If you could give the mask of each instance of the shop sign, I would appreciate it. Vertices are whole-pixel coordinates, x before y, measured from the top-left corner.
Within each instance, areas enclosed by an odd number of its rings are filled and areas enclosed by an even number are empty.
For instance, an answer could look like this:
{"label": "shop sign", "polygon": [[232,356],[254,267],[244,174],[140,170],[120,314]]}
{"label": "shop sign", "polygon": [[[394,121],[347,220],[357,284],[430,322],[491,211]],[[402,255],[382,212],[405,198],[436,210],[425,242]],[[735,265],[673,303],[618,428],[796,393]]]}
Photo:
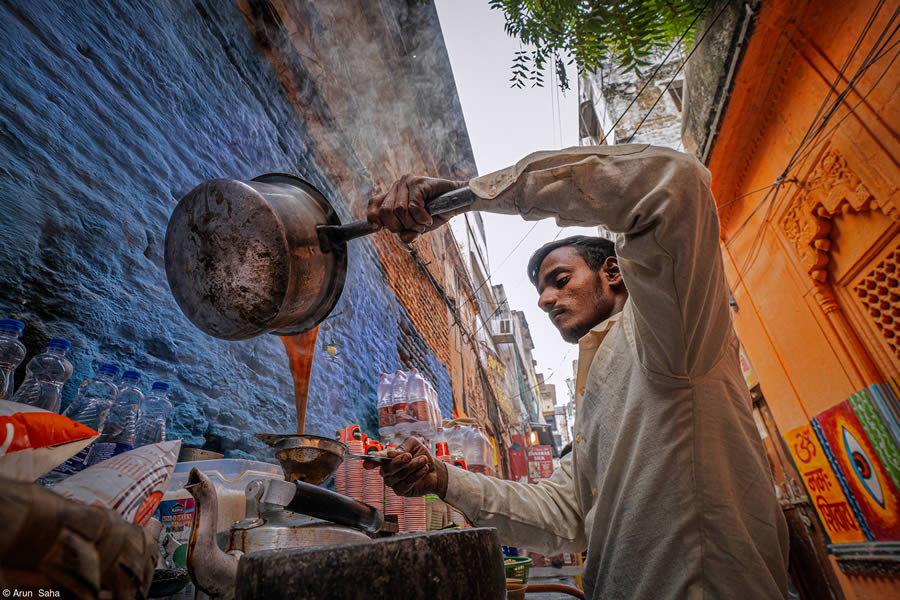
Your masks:
{"label": "shop sign", "polygon": [[814,507],[832,543],[864,542],[865,538],[837,479],[830,465],[826,454],[812,428],[807,424],[787,432],[784,437]]}
{"label": "shop sign", "polygon": [[534,483],[542,479],[546,479],[552,476],[553,468],[551,446],[528,446],[528,478],[530,483]]}

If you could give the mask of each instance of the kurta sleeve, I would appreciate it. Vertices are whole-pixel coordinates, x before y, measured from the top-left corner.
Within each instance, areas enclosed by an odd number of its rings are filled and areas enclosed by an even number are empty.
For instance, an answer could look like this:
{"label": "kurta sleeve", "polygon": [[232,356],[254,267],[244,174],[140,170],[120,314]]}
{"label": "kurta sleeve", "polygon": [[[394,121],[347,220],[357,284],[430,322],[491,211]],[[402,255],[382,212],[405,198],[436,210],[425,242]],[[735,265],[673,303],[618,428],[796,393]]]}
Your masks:
{"label": "kurta sleeve", "polygon": [[550,478],[534,484],[511,482],[467,471],[448,464],[448,487],[444,500],[461,511],[474,525],[497,528],[502,544],[514,546],[521,546],[551,555],[563,552],[581,552],[587,548],[583,514],[577,503],[572,474],[572,454],[561,459],[560,466]]}
{"label": "kurta sleeve", "polygon": [[616,248],[633,318],[627,319],[638,360],[648,372],[670,380],[705,374],[722,356],[732,332],[725,277],[719,245],[719,224],[708,171],[691,155],[649,145],[588,146],[530,155],[511,168],[474,179],[469,185],[477,197],[474,210],[520,215],[529,220],[555,217],[559,226],[604,226],[617,235]]}

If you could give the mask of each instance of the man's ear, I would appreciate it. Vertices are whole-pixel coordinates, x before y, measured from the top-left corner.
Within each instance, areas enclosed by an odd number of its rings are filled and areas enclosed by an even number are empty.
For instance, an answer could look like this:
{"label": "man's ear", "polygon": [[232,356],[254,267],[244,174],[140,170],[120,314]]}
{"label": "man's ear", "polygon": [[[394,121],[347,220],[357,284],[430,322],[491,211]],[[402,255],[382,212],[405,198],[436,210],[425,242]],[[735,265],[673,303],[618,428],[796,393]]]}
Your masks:
{"label": "man's ear", "polygon": [[607,274],[607,276],[610,287],[619,286],[623,284],[622,276],[619,268],[617,256],[610,256],[605,260],[602,268]]}

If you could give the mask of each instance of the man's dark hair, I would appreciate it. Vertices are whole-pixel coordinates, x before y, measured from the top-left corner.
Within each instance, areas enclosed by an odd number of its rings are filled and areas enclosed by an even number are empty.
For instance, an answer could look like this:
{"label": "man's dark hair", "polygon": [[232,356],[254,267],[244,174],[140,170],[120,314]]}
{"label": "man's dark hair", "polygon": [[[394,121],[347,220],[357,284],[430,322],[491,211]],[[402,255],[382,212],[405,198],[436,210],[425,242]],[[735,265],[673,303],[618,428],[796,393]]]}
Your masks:
{"label": "man's dark hair", "polygon": [[527,270],[529,278],[534,286],[538,287],[538,274],[542,263],[548,254],[560,247],[572,246],[585,261],[590,268],[595,271],[599,270],[609,256],[616,256],[614,243],[604,238],[578,235],[550,242],[535,251],[529,260]]}

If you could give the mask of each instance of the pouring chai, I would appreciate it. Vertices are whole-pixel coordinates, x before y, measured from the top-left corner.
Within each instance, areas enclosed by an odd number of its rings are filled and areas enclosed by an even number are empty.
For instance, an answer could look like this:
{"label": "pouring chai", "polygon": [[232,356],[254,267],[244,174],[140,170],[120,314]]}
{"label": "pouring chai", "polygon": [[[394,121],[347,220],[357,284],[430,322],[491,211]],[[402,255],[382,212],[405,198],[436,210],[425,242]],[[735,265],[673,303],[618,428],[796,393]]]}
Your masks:
{"label": "pouring chai", "polygon": [[317,326],[310,330],[294,336],[279,336],[285,348],[294,384],[295,403],[297,414],[297,434],[304,434],[305,420],[307,409],[309,384],[318,331],[319,327]]}

